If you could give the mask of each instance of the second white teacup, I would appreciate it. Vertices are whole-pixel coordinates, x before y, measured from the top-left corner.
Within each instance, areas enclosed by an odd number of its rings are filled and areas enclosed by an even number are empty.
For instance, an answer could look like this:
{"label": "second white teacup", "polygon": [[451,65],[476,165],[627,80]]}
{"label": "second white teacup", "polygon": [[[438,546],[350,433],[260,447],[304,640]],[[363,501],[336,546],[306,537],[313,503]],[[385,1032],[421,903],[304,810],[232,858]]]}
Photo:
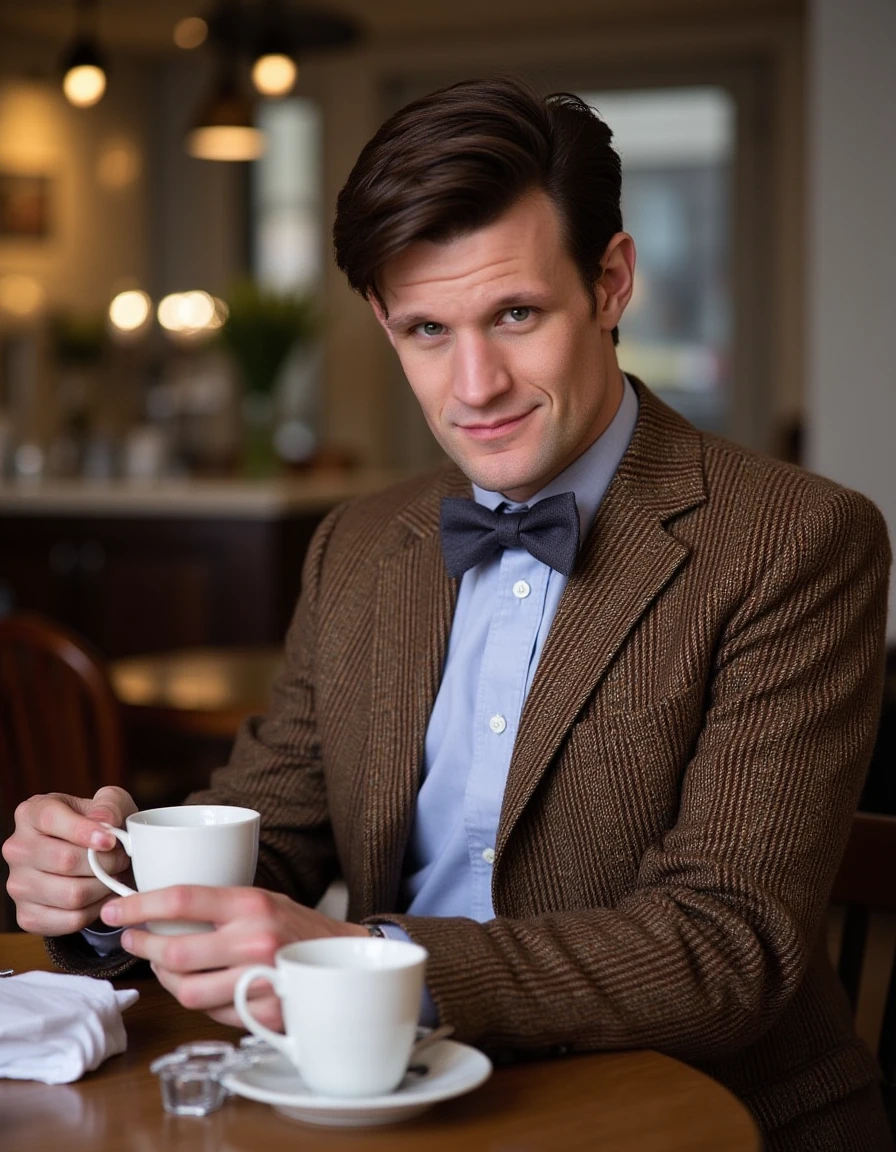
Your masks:
{"label": "second white teacup", "polygon": [[[294,1065],[310,1091],[333,1097],[374,1097],[393,1091],[403,1079],[416,1033],[427,951],[413,942],[368,937],[346,936],[307,940],[285,946],[276,953],[276,968],[254,965],[237,980],[234,997],[236,1010],[247,1028],[283,1053]],[[259,1023],[250,1012],[249,987],[260,978],[270,981],[281,1002],[286,1035],[275,1033]]]}
{"label": "second white teacup", "polygon": [[[143,892],[178,885],[227,886],[252,886],[257,864],[260,816],[256,810],[228,805],[185,805],[141,811],[126,817],[126,830],[108,826],[130,856],[137,890]],[[154,921],[146,925],[154,932],[168,935],[213,930],[212,924],[186,921]],[[134,895],[136,891],[104,871],[93,849],[88,849],[88,861],[95,875],[113,891],[122,896]]]}

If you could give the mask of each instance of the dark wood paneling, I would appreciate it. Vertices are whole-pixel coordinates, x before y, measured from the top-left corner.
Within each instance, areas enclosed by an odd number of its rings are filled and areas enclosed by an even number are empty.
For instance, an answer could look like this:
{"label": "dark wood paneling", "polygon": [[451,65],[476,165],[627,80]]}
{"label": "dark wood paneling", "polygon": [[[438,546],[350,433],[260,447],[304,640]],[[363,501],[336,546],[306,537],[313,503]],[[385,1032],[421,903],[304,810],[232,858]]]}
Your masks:
{"label": "dark wood paneling", "polygon": [[93,641],[107,657],[201,645],[270,644],[282,641],[300,586],[301,563],[320,515],[294,516],[267,520],[180,517],[176,518],[0,517],[0,585],[5,585],[13,607],[36,610],[66,623]]}

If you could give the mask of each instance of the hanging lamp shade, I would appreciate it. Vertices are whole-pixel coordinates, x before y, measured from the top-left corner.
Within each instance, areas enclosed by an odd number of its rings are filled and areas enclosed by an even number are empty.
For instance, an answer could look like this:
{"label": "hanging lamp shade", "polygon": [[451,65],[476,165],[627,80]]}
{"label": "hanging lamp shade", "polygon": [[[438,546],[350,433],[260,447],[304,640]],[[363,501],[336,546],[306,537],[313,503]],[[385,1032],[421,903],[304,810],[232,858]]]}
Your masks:
{"label": "hanging lamp shade", "polygon": [[298,59],[307,53],[347,46],[359,38],[360,30],[354,23],[325,11],[305,9],[283,0],[219,0],[207,17],[209,47],[219,63],[217,78],[210,95],[202,104],[185,139],[186,150],[195,157],[219,160],[254,160],[264,153],[264,134],[253,125],[253,102],[239,86],[240,64],[253,64],[267,57],[268,82],[256,78],[255,83],[265,96],[285,95],[294,85]]}
{"label": "hanging lamp shade", "polygon": [[253,124],[253,103],[239,87],[234,62],[226,62],[219,70],[217,80],[208,99],[201,107],[186,137],[186,149],[194,158],[222,161],[251,161],[259,158],[265,152],[266,140],[264,133]]}

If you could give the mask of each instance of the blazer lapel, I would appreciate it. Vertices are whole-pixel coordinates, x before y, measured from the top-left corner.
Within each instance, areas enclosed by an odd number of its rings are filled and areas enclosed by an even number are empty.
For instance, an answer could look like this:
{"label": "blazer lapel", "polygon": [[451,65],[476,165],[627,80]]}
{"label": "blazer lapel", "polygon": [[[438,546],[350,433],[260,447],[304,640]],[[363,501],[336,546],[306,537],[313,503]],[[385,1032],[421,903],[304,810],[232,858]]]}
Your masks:
{"label": "blazer lapel", "polygon": [[560,603],[523,712],[505,791],[496,848],[499,855],[525,806],[568,732],[632,629],[686,561],[689,550],[665,528],[668,520],[706,500],[699,434],[635,380],[640,405],[638,422],[631,444],[604,499]]}
{"label": "blazer lapel", "polygon": [[397,901],[405,844],[410,831],[422,762],[426,728],[441,677],[456,599],[457,582],[446,575],[438,528],[440,499],[444,495],[469,495],[469,485],[457,472],[446,472],[398,517],[406,531],[401,544],[381,560],[375,598],[371,712],[367,748],[364,848],[364,906],[370,909],[393,909]]}

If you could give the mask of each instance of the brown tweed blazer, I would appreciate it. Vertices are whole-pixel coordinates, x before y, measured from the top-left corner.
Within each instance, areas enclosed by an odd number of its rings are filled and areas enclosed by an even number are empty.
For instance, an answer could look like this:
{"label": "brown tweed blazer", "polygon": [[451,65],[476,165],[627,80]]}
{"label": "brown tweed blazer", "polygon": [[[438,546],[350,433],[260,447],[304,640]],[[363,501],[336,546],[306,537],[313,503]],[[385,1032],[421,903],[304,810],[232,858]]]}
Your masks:
{"label": "brown tweed blazer", "polygon": [[429,949],[428,984],[440,1013],[463,1040],[515,1054],[650,1047],[699,1065],[747,1101],[766,1133],[873,1082],[876,1067],[855,1032],[820,937],[827,900],[870,755],[880,705],[889,549],[882,517],[866,499],[819,478],[698,432],[638,384],[640,414],[631,444],[604,499],[558,610],[524,709],[504,797],[493,867],[493,921],[403,917],[398,906],[403,856],[414,810],[427,720],[438,688],[458,585],[445,574],[437,529],[440,497],[469,493],[468,481],[452,468],[340,507],[321,526],[306,561],[304,589],[286,643],[286,667],[267,716],[244,725],[231,761],[201,798],[254,805],[263,815],[258,883],[313,904],[338,872],[350,887],[350,917],[394,921]]}

